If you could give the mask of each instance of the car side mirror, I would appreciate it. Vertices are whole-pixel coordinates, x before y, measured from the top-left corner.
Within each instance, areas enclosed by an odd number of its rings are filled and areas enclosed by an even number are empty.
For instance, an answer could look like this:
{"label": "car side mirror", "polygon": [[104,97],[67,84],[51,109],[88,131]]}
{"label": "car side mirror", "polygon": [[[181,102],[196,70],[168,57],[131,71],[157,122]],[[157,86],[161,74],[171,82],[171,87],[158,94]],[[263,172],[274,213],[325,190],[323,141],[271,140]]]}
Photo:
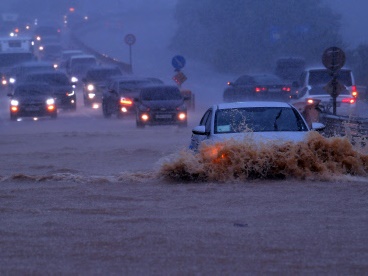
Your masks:
{"label": "car side mirror", "polygon": [[196,126],[192,131],[193,134],[198,135],[208,135],[208,133],[206,131],[205,126],[199,125],[201,126]]}
{"label": "car side mirror", "polygon": [[183,100],[186,101],[191,99],[191,96],[183,96]]}
{"label": "car side mirror", "polygon": [[320,131],[325,129],[326,126],[324,124],[317,122],[312,122],[312,130]]}

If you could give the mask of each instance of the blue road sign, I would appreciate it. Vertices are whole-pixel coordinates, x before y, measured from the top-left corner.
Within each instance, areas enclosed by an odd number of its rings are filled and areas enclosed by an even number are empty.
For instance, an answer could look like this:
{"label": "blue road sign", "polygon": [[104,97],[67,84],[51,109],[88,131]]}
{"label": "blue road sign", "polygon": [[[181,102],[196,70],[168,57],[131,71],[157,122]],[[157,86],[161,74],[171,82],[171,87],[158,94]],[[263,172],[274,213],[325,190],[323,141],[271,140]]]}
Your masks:
{"label": "blue road sign", "polygon": [[186,60],[185,59],[183,56],[177,55],[173,57],[172,62],[172,66],[177,70],[178,70],[182,69],[185,65]]}

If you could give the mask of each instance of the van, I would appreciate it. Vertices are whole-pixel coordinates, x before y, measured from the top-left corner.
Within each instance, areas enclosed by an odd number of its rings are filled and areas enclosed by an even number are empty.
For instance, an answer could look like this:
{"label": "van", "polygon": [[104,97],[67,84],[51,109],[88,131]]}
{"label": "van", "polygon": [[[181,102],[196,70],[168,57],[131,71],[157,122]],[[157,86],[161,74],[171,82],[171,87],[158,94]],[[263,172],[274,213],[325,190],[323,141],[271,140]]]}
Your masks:
{"label": "van", "polygon": [[[292,86],[297,87],[296,91],[297,99],[293,102],[305,102],[312,103],[316,100],[320,101],[320,106],[324,112],[331,113],[333,109],[333,99],[329,90],[329,83],[333,77],[330,70],[323,68],[309,68],[302,73],[298,81],[294,82]],[[357,89],[353,73],[349,68],[341,68],[336,74],[337,79],[341,88],[340,89],[339,94],[336,98],[336,112],[340,115],[350,115],[355,112],[356,107]]]}
{"label": "van", "polygon": [[66,68],[67,71],[70,76],[70,77],[78,79],[82,78],[91,67],[94,67],[98,65],[98,61],[94,55],[89,55],[86,54],[82,55],[75,55],[70,57],[67,63]]}

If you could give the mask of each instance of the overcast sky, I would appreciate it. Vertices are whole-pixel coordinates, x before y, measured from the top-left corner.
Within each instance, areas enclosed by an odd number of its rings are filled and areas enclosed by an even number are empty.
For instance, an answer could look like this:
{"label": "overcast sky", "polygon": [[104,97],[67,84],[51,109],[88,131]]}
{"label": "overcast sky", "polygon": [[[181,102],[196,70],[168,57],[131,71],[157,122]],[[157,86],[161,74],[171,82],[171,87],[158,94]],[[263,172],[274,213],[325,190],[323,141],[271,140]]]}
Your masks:
{"label": "overcast sky", "polygon": [[325,0],[331,7],[343,16],[342,21],[343,26],[342,31],[344,38],[347,43],[351,43],[351,47],[356,47],[360,43],[368,43],[368,0]]}
{"label": "overcast sky", "polygon": [[[342,14],[342,25],[343,23],[342,33],[346,42],[352,47],[356,47],[360,42],[368,43],[368,0],[323,0],[337,12]],[[155,7],[159,7],[173,10],[177,0],[98,0],[80,0],[84,5],[86,9],[97,10],[100,12],[107,11],[112,11],[118,5],[124,4],[128,12],[131,9],[136,9],[153,11]],[[10,3],[14,0],[1,0],[3,9],[7,3]],[[68,1],[73,2],[72,0],[58,0],[61,1]],[[53,2],[57,0],[49,0]]]}

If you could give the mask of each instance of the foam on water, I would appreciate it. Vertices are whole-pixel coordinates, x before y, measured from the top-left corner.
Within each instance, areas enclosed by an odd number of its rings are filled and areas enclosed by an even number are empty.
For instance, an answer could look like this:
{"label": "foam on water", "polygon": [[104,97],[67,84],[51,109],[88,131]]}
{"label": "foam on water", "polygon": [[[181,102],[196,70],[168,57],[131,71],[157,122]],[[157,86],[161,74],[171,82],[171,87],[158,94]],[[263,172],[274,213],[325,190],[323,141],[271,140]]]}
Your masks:
{"label": "foam on water", "polygon": [[278,143],[256,143],[250,140],[241,141],[231,140],[210,145],[203,145],[198,153],[194,154],[189,150],[182,151],[176,156],[163,162],[160,171],[160,175],[169,180],[188,181],[207,181],[212,182],[243,181],[253,179],[278,179],[293,178],[298,179],[335,180],[342,176],[355,176],[366,177],[368,172],[368,156],[366,147],[359,145],[353,146],[347,137],[336,137],[326,138],[316,132],[311,132],[305,141],[296,143],[292,142]]}
{"label": "foam on water", "polygon": [[76,173],[56,173],[36,175],[32,175],[20,173],[9,176],[0,177],[0,182],[13,181],[36,182],[45,182],[49,181],[62,182],[85,183],[96,184],[123,183],[137,183],[146,182],[152,179],[157,179],[157,175],[156,172],[123,172],[119,174],[112,176],[88,176]]}

